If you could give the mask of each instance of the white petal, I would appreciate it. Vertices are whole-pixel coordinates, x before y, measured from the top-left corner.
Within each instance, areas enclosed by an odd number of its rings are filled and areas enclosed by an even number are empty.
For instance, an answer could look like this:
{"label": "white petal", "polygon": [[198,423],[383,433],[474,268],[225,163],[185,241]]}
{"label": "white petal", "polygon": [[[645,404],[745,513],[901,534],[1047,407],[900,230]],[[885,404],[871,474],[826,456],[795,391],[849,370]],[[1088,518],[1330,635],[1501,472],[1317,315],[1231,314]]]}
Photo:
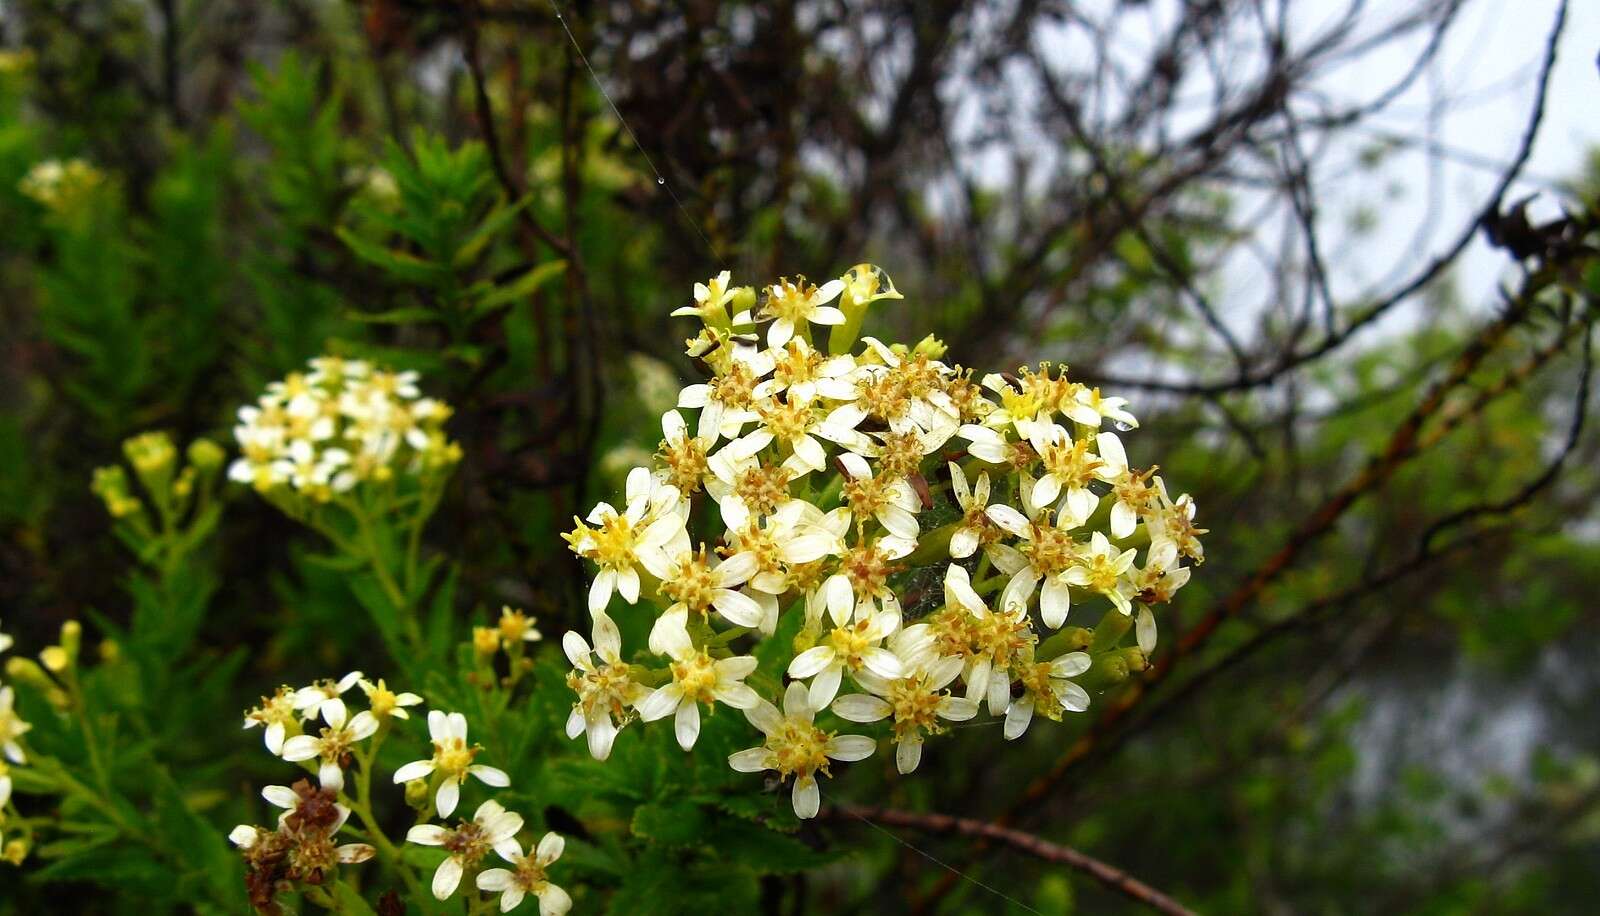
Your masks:
{"label": "white petal", "polygon": [[685,750],[692,750],[700,731],[700,719],[698,703],[691,701],[679,705],[675,719],[675,735],[680,746]]}
{"label": "white petal", "polygon": [[771,768],[774,762],[772,752],[763,746],[739,751],[729,756],[729,766],[737,772],[758,772]]}
{"label": "white petal", "polygon": [[796,780],[792,793],[792,804],[797,817],[807,819],[815,817],[820,807],[820,792],[814,776],[807,776]]}
{"label": "white petal", "polygon": [[434,896],[440,900],[448,899],[458,887],[463,871],[462,862],[457,858],[453,856],[442,861],[433,877],[431,889]]}
{"label": "white petal", "polygon": [[397,784],[427,777],[432,773],[435,767],[434,762],[430,759],[410,762],[396,770],[392,780]]}
{"label": "white petal", "polygon": [[847,762],[858,761],[870,756],[876,748],[876,742],[871,738],[859,735],[839,735],[829,740],[823,749],[827,756],[833,759]]}
{"label": "white petal", "polygon": [[896,761],[898,773],[909,774],[916,770],[922,756],[923,740],[920,734],[913,734],[907,736],[899,742],[896,751]]}
{"label": "white petal", "polygon": [[814,676],[835,660],[835,650],[830,645],[819,645],[806,650],[795,657],[788,667],[787,672],[790,677],[802,679]]}
{"label": "white petal", "polygon": [[510,785],[509,775],[499,768],[480,764],[476,764],[468,767],[468,772],[487,785],[498,788],[503,788]]}
{"label": "white petal", "polygon": [[807,701],[811,709],[818,710],[826,708],[837,695],[842,679],[842,666],[830,665],[817,674],[812,680],[807,693]]}
{"label": "white petal", "polygon": [[673,713],[676,709],[683,697],[682,691],[674,684],[668,684],[657,688],[636,707],[642,720],[647,722],[655,721]]}
{"label": "white petal", "polygon": [[1024,696],[1013,702],[1007,711],[1004,728],[1004,737],[1008,740],[1013,740],[1025,733],[1034,715],[1034,704],[1030,697]]}
{"label": "white petal", "polygon": [[892,711],[891,705],[883,699],[865,694],[851,694],[837,698],[831,705],[832,710],[842,718],[853,722],[864,723],[876,722],[888,716]]}
{"label": "white petal", "polygon": [[1149,607],[1141,604],[1136,621],[1136,639],[1138,647],[1147,654],[1153,652],[1157,644],[1157,627],[1152,613]]}
{"label": "white petal", "polygon": [[460,792],[459,783],[453,778],[448,778],[439,785],[436,795],[436,808],[440,817],[449,817],[458,805]]}
{"label": "white petal", "polygon": [[1068,616],[1070,605],[1070,588],[1057,577],[1052,576],[1045,579],[1040,599],[1040,610],[1042,622],[1051,629],[1058,629]]}
{"label": "white petal", "polygon": [[406,836],[407,842],[423,845],[434,846],[443,845],[449,837],[449,832],[445,827],[435,824],[419,824],[411,827]]}

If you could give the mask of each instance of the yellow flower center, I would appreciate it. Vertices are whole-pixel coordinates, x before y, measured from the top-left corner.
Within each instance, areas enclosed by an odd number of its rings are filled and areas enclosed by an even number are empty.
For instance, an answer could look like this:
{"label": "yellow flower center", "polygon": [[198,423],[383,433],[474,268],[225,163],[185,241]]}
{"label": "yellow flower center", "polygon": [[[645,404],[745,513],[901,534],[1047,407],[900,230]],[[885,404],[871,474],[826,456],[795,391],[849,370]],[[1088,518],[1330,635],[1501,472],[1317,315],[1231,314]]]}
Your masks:
{"label": "yellow flower center", "polygon": [[1064,571],[1078,560],[1078,545],[1067,532],[1045,520],[1032,523],[1032,538],[1021,546],[1034,569],[1044,575],[1055,575]]}
{"label": "yellow flower center", "polygon": [[700,650],[684,659],[673,661],[670,666],[675,683],[683,692],[686,698],[699,702],[710,704],[715,700],[713,692],[718,680],[714,661],[704,650]]}
{"label": "yellow flower center", "polygon": [[892,707],[894,719],[893,728],[896,741],[919,732],[927,734],[938,734],[944,732],[944,727],[939,721],[937,713],[944,694],[928,690],[924,685],[921,678],[901,678],[889,683],[886,699]]}
{"label": "yellow flower center", "polygon": [[1085,488],[1094,477],[1094,472],[1104,464],[1099,458],[1088,453],[1088,439],[1081,439],[1071,442],[1058,442],[1047,445],[1039,455],[1047,471],[1058,478],[1068,488]]}
{"label": "yellow flower center", "polygon": [[768,516],[789,499],[788,485],[793,473],[782,466],[769,467],[757,466],[744,470],[734,481],[733,492],[743,500],[752,513]]}
{"label": "yellow flower center", "polygon": [[862,544],[850,549],[840,561],[840,569],[850,581],[856,594],[877,595],[886,587],[887,579],[896,570],[888,558],[875,544]]}
{"label": "yellow flower center", "polygon": [[848,626],[835,628],[828,636],[828,643],[834,650],[837,656],[850,671],[858,670],[863,666],[862,655],[875,641],[866,634],[872,623],[870,619],[858,621]]}
{"label": "yellow flower center", "polygon": [[481,749],[476,746],[468,746],[462,738],[451,737],[434,743],[434,761],[436,769],[448,777],[462,779],[473,760]]}
{"label": "yellow flower center", "polygon": [[814,723],[795,717],[786,717],[776,731],[767,738],[766,746],[776,755],[776,768],[783,777],[791,775],[805,777],[820,772],[827,774],[829,762],[824,749],[832,735],[817,727]]}
{"label": "yellow flower center", "polygon": [[691,611],[704,612],[710,607],[717,585],[715,574],[707,560],[705,547],[702,545],[698,552],[684,554],[678,561],[670,574],[660,585],[662,593],[675,602],[684,604]]}

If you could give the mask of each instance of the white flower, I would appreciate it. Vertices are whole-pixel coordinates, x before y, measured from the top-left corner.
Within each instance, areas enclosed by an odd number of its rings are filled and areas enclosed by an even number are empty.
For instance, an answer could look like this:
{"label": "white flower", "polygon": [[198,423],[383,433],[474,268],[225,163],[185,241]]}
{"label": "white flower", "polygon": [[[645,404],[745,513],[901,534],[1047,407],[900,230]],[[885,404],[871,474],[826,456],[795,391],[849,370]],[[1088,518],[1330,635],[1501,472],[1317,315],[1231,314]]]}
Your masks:
{"label": "white flower", "polygon": [[1092,428],[1099,428],[1102,418],[1109,419],[1124,428],[1130,429],[1138,427],[1138,420],[1123,408],[1128,400],[1120,397],[1102,397],[1098,387],[1088,388],[1080,385],[1076,390],[1074,401],[1062,405],[1063,412],[1073,421]]}
{"label": "white flower", "polygon": [[515,840],[516,833],[521,830],[525,819],[519,814],[508,811],[491,799],[478,807],[470,821],[463,821],[454,829],[432,824],[418,824],[409,830],[406,841],[422,845],[447,847],[452,854],[437,867],[431,883],[432,894],[439,900],[448,899],[455,892],[466,869],[477,866],[492,848],[506,858],[521,852]]}
{"label": "white flower", "polygon": [[26,756],[18,739],[33,728],[31,724],[24,721],[18,716],[14,708],[15,698],[13,688],[6,686],[0,688],[0,748],[6,759],[16,764],[26,764]]}
{"label": "white flower", "polygon": [[354,744],[369,737],[378,730],[379,720],[369,711],[359,712],[347,722],[345,705],[339,705],[325,704],[322,711],[326,724],[318,736],[298,735],[287,739],[282,748],[282,758],[288,761],[297,762],[320,757],[319,780],[323,787],[337,791],[342,789],[344,784],[342,762]]}
{"label": "white flower", "polygon": [[295,692],[294,707],[305,719],[316,719],[320,713],[326,722],[333,724],[335,715],[341,723],[347,716],[347,710],[341,696],[359,682],[363,676],[360,671],[353,671],[336,681],[327,678]]}
{"label": "white flower", "polygon": [[428,726],[434,749],[432,758],[406,763],[395,772],[393,781],[397,784],[427,777],[437,771],[443,778],[435,795],[435,806],[440,817],[448,817],[458,805],[460,788],[469,774],[489,786],[501,788],[509,785],[509,776],[501,769],[471,762],[481,750],[480,746],[467,744],[467,722],[465,716],[457,712],[447,713],[432,709],[428,716]]}
{"label": "white flower", "polygon": [[1006,714],[1004,737],[1008,740],[1016,739],[1025,733],[1036,712],[1058,720],[1062,709],[1080,713],[1089,707],[1090,699],[1086,691],[1068,679],[1089,669],[1091,662],[1089,655],[1083,652],[1071,652],[1049,662],[1031,662],[1020,666],[1019,679],[1026,690],[1022,696],[1012,700]]}
{"label": "white flower", "polygon": [[796,282],[782,280],[768,289],[768,298],[760,313],[760,317],[773,319],[772,325],[768,328],[767,339],[769,347],[780,348],[799,330],[805,329],[807,324],[836,325],[845,323],[845,317],[839,309],[826,304],[836,299],[843,290],[844,284],[839,280],[831,280],[818,289],[801,278]]}
{"label": "white flower", "polygon": [[243,726],[247,729],[260,725],[264,726],[264,742],[267,749],[274,755],[280,756],[289,725],[298,725],[301,718],[296,711],[295,702],[298,692],[290,687],[282,685],[272,697],[263,697],[259,705],[246,713]]}
{"label": "white flower", "polygon": [[688,507],[676,488],[658,481],[644,468],[635,468],[628,476],[626,489],[627,503],[624,512],[618,513],[609,503],[601,502],[590,512],[587,520],[594,528],[578,520],[574,531],[563,535],[575,553],[595,562],[600,569],[591,584],[588,602],[591,613],[601,613],[609,603],[613,592],[619,593],[628,604],[637,603],[640,587],[639,565],[658,579],[668,574],[668,558],[690,549],[686,526]]}
{"label": "white flower", "polygon": [[[1083,525],[1093,513],[1100,498],[1089,488],[1094,481],[1113,481],[1126,472],[1125,455],[1119,467],[1109,465],[1090,449],[1088,439],[1073,440],[1064,428],[1055,424],[1034,424],[1030,442],[1040,458],[1045,473],[1033,485],[1032,500],[1038,507],[1048,507],[1055,504],[1060,495],[1063,521],[1070,520],[1071,526]],[[1110,433],[1101,435],[1115,444],[1115,451],[1120,452],[1120,444]]]}
{"label": "white flower", "polygon": [[1134,586],[1123,576],[1133,564],[1137,552],[1132,548],[1118,552],[1103,533],[1097,531],[1092,534],[1088,551],[1080,553],[1077,561],[1062,577],[1068,585],[1088,588],[1109,598],[1118,611],[1126,615],[1132,614],[1130,598]]}
{"label": "white flower", "polygon": [[864,524],[868,518],[877,520],[891,535],[914,543],[919,533],[916,513],[921,507],[920,499],[911,484],[903,478],[886,479],[881,475],[875,475],[865,459],[855,453],[845,453],[838,456],[839,463],[845,470],[847,479],[844,485],[844,498],[858,524]]}
{"label": "white flower", "polygon": [[795,681],[786,689],[782,713],[764,700],[745,712],[746,716],[765,736],[764,744],[729,755],[729,765],[738,772],[778,771],[780,778],[794,777],[791,802],[799,818],[813,818],[820,808],[820,794],[816,779],[817,772],[827,774],[830,761],[858,761],[870,756],[877,746],[873,739],[858,735],[832,735],[814,725],[815,711],[809,702],[806,687]]}
{"label": "white flower", "polygon": [[726,305],[734,296],[737,290],[731,286],[731,273],[724,269],[715,277],[704,283],[696,282],[693,287],[695,305],[676,308],[670,314],[675,317],[686,316],[700,317],[708,326],[727,325],[728,319]]}
{"label": "white flower", "polygon": [[976,424],[966,424],[958,427],[957,434],[969,442],[968,453],[979,460],[991,464],[1003,465],[1011,458],[1010,443],[1002,433],[990,427]]}
{"label": "white flower", "polygon": [[388,717],[403,719],[409,719],[409,714],[405,708],[423,703],[423,698],[414,693],[408,692],[395,693],[387,688],[385,681],[380,678],[376,684],[362,678],[357,682],[367,697],[372,714],[380,719]]}
{"label": "white flower", "polygon": [[659,687],[637,705],[639,714],[644,721],[654,721],[675,713],[675,733],[680,746],[686,750],[692,749],[700,731],[699,703],[712,705],[719,700],[730,707],[747,709],[759,702],[759,697],[742,681],[757,668],[757,660],[750,655],[713,660],[708,653],[694,646],[685,627],[686,611],[678,610],[659,619],[652,632],[651,650],[670,657],[672,682]]}
{"label": "white flower", "polygon": [[0,631],[0,652],[3,652],[11,648],[14,643],[14,641],[12,637]]}
{"label": "white flower", "polygon": [[894,562],[910,554],[916,545],[913,541],[892,535],[855,545],[844,552],[837,571],[821,584],[821,593],[829,614],[837,626],[842,626],[853,617],[864,619],[880,611],[893,613],[898,617],[900,610],[898,598],[888,584],[888,578],[895,570]]}
{"label": "white flower", "polygon": [[824,637],[821,643],[795,655],[786,672],[791,678],[812,680],[809,690],[809,703],[812,709],[824,709],[837,694],[844,672],[855,674],[865,669],[890,680],[904,674],[901,659],[878,644],[900,627],[900,615],[894,611],[884,611],[844,626],[837,626]]}
{"label": "white flower", "polygon": [[[943,691],[963,670],[963,659],[944,657],[936,660],[926,670],[916,670],[901,678],[883,680],[867,672],[856,679],[872,694],[853,694],[840,697],[832,703],[832,710],[846,720],[861,723],[872,723],[892,716],[897,768],[902,775],[912,773],[920,762],[925,736],[941,734],[945,729],[941,721],[967,721],[977,714],[979,706],[977,700],[951,695]],[[896,636],[911,633],[917,626],[900,631]]]}
{"label": "white flower", "polygon": [[[689,611],[704,615],[713,610],[737,626],[758,627],[764,612],[759,602],[736,590],[756,572],[756,558],[749,553],[741,554],[713,566],[703,544],[699,552],[685,552],[677,558],[659,586],[660,593],[673,602],[657,624],[678,612],[685,620]],[[656,647],[656,637],[651,635],[651,651],[664,654],[666,650]]]}
{"label": "white flower", "polygon": [[753,408],[755,387],[773,368],[773,359],[769,353],[745,345],[729,342],[728,368],[708,382],[686,386],[680,391],[677,407],[700,410],[696,428],[696,437],[713,444],[720,438],[736,439],[745,424],[758,417]]}
{"label": "white flower", "polygon": [[972,587],[967,571],[954,563],[947,568],[944,583],[944,593],[947,607],[972,616],[971,626],[966,628],[971,639],[963,675],[967,685],[966,697],[974,701],[986,700],[991,715],[1004,715],[1010,696],[1010,668],[1025,652],[1030,652],[1036,641],[1025,605],[1013,604],[1000,611],[991,611]]}
{"label": "white flower", "polygon": [[620,659],[621,638],[615,623],[602,612],[594,616],[593,635],[594,649],[578,633],[570,631],[563,636],[563,649],[575,668],[567,677],[568,685],[579,695],[566,724],[566,733],[569,739],[586,732],[589,751],[595,760],[605,760],[609,755],[617,732],[631,717],[630,709],[649,695],[649,689],[635,680],[627,664]]}
{"label": "white flower", "polygon": [[490,893],[501,892],[500,912],[509,912],[521,904],[527,894],[534,894],[539,900],[540,916],[561,916],[570,910],[572,902],[566,891],[548,881],[547,870],[561,855],[564,849],[564,838],[553,832],[547,832],[532,855],[523,856],[514,839],[509,843],[496,846],[496,851],[512,865],[512,869],[496,868],[486,869],[477,876],[476,883],[479,889]]}
{"label": "white flower", "polygon": [[1076,524],[1072,518],[1063,517],[1060,524],[1052,524],[1044,507],[1037,504],[1033,496],[1033,482],[1023,474],[1018,487],[1027,516],[1008,506],[1000,504],[988,506],[987,515],[995,524],[1023,541],[1021,552],[999,544],[989,554],[992,561],[1011,577],[1000,596],[999,608],[1008,611],[1015,607],[1026,608],[1041,579],[1044,584],[1040,597],[1041,620],[1052,629],[1062,626],[1070,609],[1070,592],[1066,575],[1076,561],[1080,549],[1068,530]]}
{"label": "white flower", "polygon": [[999,532],[988,518],[986,512],[991,489],[990,479],[987,472],[981,472],[970,490],[965,474],[956,462],[948,462],[954,498],[963,515],[959,526],[952,534],[949,547],[950,555],[953,559],[962,559],[972,556],[980,546],[995,539]]}

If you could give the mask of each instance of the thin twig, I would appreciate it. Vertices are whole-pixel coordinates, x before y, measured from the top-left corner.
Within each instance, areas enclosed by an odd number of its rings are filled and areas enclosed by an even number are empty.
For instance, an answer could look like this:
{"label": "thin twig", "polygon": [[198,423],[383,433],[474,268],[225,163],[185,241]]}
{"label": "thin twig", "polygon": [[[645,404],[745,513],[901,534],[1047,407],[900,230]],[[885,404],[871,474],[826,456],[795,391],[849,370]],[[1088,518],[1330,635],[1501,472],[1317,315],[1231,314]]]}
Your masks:
{"label": "thin twig", "polygon": [[1160,912],[1180,916],[1193,916],[1193,912],[1170,897],[1118,868],[1070,847],[1051,842],[1031,833],[978,820],[935,813],[923,813],[877,807],[846,805],[830,805],[819,811],[819,818],[837,820],[848,817],[936,834],[955,834],[998,842],[1046,861],[1066,865],[1088,875],[1106,887]]}

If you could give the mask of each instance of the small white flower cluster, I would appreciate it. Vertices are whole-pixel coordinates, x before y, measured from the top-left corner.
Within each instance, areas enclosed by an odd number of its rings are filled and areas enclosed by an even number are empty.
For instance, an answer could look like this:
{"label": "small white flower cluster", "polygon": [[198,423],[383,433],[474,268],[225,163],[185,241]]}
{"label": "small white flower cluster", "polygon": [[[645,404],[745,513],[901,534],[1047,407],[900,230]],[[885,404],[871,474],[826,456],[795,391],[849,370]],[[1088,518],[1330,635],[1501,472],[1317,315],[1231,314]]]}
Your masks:
{"label": "small white flower cluster", "polygon": [[[383,679],[373,683],[359,671],[299,688],[284,686],[245,714],[244,728],[263,727],[266,748],[286,760],[316,767],[320,788],[303,779],[293,787],[270,786],[262,794],[270,802],[287,810],[274,831],[241,824],[229,835],[251,866],[249,884],[255,903],[270,902],[277,879],[318,882],[323,872],[341,863],[362,862],[374,856],[374,848],[365,844],[333,845],[332,838],[350,817],[344,771],[357,756],[368,767],[377,750],[374,744],[362,755],[357,745],[386,729],[394,719],[410,719],[408,708],[424,702],[416,693],[390,691]],[[491,849],[512,867],[477,870],[475,882],[479,890],[500,895],[501,911],[510,911],[531,894],[539,899],[542,916],[559,916],[570,909],[571,899],[563,889],[549,882],[545,870],[562,854],[564,839],[548,832],[526,856],[516,838],[524,819],[490,799],[454,828],[422,822],[411,828],[406,840],[420,845],[443,846],[451,853],[435,871],[430,889],[440,901],[453,896],[466,872],[478,869]],[[461,787],[470,776],[495,789],[509,786],[510,778],[503,770],[474,761],[483,748],[468,742],[468,724],[462,713],[432,710],[426,715],[433,754],[397,768],[392,783],[407,785],[407,797],[416,799],[416,805],[447,819],[459,805]],[[359,684],[370,708],[350,714],[344,696]],[[306,727],[320,719],[323,724],[313,736]],[[528,628],[526,618],[520,614],[519,636]]]}
{"label": "small white flower cluster", "polygon": [[[466,873],[479,868],[491,849],[512,867],[477,870],[474,884],[481,891],[500,894],[501,912],[513,910],[530,894],[538,898],[541,916],[560,916],[571,908],[571,897],[560,887],[549,882],[546,869],[563,854],[564,839],[551,831],[545,834],[534,849],[525,854],[516,836],[524,824],[524,817],[489,799],[454,827],[428,823],[417,823],[407,834],[408,843],[446,848],[450,854],[436,868],[430,887],[436,899],[445,900],[454,894]],[[417,784],[419,780],[435,779],[434,808],[440,818],[448,818],[458,805],[460,788],[469,774],[490,787],[503,788],[509,785],[509,776],[500,769],[473,762],[481,747],[467,744],[468,723],[462,713],[431,710],[427,718],[434,751],[431,757],[405,764],[394,773],[394,782]]]}
{"label": "small white flower cluster", "polygon": [[[406,708],[420,704],[423,699],[412,692],[393,693],[382,679],[372,683],[356,670],[337,680],[324,680],[298,689],[284,685],[245,714],[243,728],[264,727],[264,744],[271,753],[291,762],[315,761],[321,787],[338,791],[344,788],[344,768],[349,764],[351,749],[374,735],[387,720],[410,718]],[[342,696],[358,684],[367,698],[369,707],[351,716]],[[319,716],[323,723],[312,735],[306,726],[314,725]]]}
{"label": "small white flower cluster", "polygon": [[[19,741],[33,727],[16,713],[14,689],[8,685],[0,685],[0,757],[0,818],[0,848],[5,859],[12,861],[21,860],[16,851],[25,847],[4,845],[4,831],[8,812],[15,813],[11,806],[13,782],[9,769],[11,765],[23,765],[27,763],[26,752]],[[0,653],[7,651],[13,644],[13,638],[0,632]]]}
{"label": "small white flower cluster", "polygon": [[[816,773],[874,752],[874,738],[835,734],[815,721],[824,710],[857,723],[889,721],[901,773],[917,768],[924,739],[987,708],[1014,740],[1038,714],[1053,719],[1088,708],[1090,695],[1070,679],[1099,667],[1108,681],[1142,668],[1156,641],[1152,606],[1169,601],[1203,557],[1190,497],[1171,498],[1160,476],[1131,466],[1118,434],[1138,425],[1122,400],[1075,382],[1049,366],[981,377],[940,361],[945,347],[931,337],[910,348],[855,336],[872,301],[902,298],[880,269],[860,265],[822,287],[785,279],[760,291],[731,287],[728,272],[694,288],[695,303],[673,313],[700,317],[705,327],[687,346],[711,371],[709,382],[687,386],[662,421],[664,438],[653,466],[631,472],[622,509],[602,502],[564,538],[598,569],[589,592],[594,645],[572,632],[562,642],[574,667],[567,680],[578,697],[566,729],[571,738],[586,732],[592,756],[604,760],[624,724],[673,716],[680,745],[692,748],[700,729],[699,705],[737,707],[766,738],[762,745],[731,756],[731,767],[794,777],[794,811],[809,818],[819,809]],[[758,668],[755,658],[732,647],[774,634],[783,608],[804,607],[780,709],[744,682]],[[614,598],[657,605],[647,658],[625,655],[610,610]],[[1134,627],[1137,645],[1123,649],[1083,628],[1062,628],[1072,607],[1095,597],[1117,610],[1110,637]],[[696,545],[689,535],[691,518],[714,510],[721,519],[715,543]],[[814,325],[832,328],[826,351],[813,338]],[[943,580],[942,597],[920,584]]]}
{"label": "small white flower cluster", "polygon": [[269,385],[254,405],[240,407],[234,433],[242,455],[229,466],[228,478],[266,492],[285,487],[316,502],[326,502],[366,481],[389,482],[398,474],[425,476],[454,465],[461,458],[459,445],[449,440],[442,426],[452,412],[444,402],[420,395],[417,372],[386,372],[364,361],[327,356],[311,359],[308,372],[292,374]]}

